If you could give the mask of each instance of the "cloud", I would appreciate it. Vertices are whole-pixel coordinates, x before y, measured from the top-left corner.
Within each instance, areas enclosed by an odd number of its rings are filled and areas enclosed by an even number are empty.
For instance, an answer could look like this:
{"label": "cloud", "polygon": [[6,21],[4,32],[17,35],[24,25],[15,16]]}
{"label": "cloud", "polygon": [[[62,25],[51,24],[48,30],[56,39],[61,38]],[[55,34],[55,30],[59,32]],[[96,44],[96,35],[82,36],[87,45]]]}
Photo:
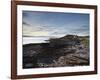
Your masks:
{"label": "cloud", "polygon": [[28,13],[24,11],[23,12],[23,17],[28,17]]}
{"label": "cloud", "polygon": [[25,23],[24,20],[22,24],[28,26],[32,26],[26,22]]}
{"label": "cloud", "polygon": [[45,28],[41,26],[36,26],[32,27],[34,26],[23,25],[23,36],[30,36],[28,37],[33,36],[49,36],[50,30],[47,28]]}
{"label": "cloud", "polygon": [[83,32],[89,32],[89,26],[88,25],[84,25],[82,26],[81,26],[77,29],[75,30],[80,32],[82,31]]}
{"label": "cloud", "polygon": [[67,14],[63,13],[57,13],[41,12],[27,11],[23,11],[23,35],[26,36],[58,36],[70,34],[83,35],[88,35],[89,33],[89,15],[87,14],[83,14],[65,13]]}
{"label": "cloud", "polygon": [[82,35],[89,35],[89,29],[88,25],[84,25],[76,27],[75,25],[73,29],[73,27],[69,27],[68,25],[68,28],[64,26],[65,27],[61,26],[63,27],[58,27],[58,28],[53,26],[49,26],[43,25],[45,26],[39,26],[35,25],[33,26],[23,25],[23,36],[30,36],[28,37],[33,36],[47,36],[51,37],[49,36],[54,37],[59,37],[64,36],[68,34]]}

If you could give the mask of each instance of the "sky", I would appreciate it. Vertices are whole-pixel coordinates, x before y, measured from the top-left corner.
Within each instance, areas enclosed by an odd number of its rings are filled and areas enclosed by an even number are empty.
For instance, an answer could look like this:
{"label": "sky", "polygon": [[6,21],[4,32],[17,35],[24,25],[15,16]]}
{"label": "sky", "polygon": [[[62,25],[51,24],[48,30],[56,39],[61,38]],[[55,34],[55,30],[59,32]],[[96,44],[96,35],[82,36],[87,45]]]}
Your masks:
{"label": "sky", "polygon": [[54,12],[40,12],[36,11],[38,12],[32,11],[23,11],[23,18],[22,22],[23,26],[23,37],[61,37],[66,35],[69,34],[77,35],[81,36],[85,36],[89,35],[89,14],[77,13],[70,13]]}

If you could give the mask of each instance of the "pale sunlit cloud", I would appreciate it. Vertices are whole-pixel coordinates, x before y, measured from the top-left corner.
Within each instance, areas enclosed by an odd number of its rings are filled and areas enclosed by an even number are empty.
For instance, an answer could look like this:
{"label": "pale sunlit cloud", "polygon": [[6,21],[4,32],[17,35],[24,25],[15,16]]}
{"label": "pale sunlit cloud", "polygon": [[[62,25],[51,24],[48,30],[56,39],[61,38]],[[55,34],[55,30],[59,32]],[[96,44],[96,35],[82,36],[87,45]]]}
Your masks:
{"label": "pale sunlit cloud", "polygon": [[38,27],[26,26],[28,25],[23,25],[23,36],[49,36],[51,34],[47,31],[45,30],[41,30],[39,29],[43,27],[36,26]]}

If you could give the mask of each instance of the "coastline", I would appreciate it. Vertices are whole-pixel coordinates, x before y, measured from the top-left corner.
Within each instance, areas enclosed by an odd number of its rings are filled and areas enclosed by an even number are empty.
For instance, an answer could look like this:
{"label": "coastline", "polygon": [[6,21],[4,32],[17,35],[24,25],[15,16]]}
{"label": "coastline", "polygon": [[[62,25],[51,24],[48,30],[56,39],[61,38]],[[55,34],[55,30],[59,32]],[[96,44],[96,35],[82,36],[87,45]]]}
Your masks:
{"label": "coastline", "polygon": [[[49,67],[57,67],[72,66],[84,66],[89,65],[89,47],[86,47],[89,45],[85,45],[85,43],[77,41],[78,39],[79,41],[79,36],[77,39],[77,35],[75,39],[75,36],[71,36],[71,38],[70,38],[67,36],[64,37],[56,39],[51,39],[49,43],[34,43],[36,44],[32,43],[23,45],[23,67],[24,69],[31,68],[41,68],[46,67],[44,68]],[[72,39],[73,37],[74,41],[70,39]],[[60,39],[60,43],[59,41]],[[68,42],[65,42],[66,41]]]}

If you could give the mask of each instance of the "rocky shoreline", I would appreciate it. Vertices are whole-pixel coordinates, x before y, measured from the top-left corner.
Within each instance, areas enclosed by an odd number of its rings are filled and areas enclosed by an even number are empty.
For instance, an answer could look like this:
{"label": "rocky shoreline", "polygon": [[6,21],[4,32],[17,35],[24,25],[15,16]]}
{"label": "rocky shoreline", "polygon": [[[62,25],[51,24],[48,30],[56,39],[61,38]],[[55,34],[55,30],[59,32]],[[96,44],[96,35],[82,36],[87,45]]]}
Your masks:
{"label": "rocky shoreline", "polygon": [[[46,67],[44,68],[49,67],[57,67],[72,66],[84,66],[89,65],[89,46],[87,46],[83,43],[82,42],[83,38],[82,38],[75,36],[70,36],[72,38],[69,38],[69,36],[66,36],[65,37],[58,39],[53,39],[51,40],[54,40],[48,43],[33,44],[29,44],[23,45],[23,67],[24,69],[31,68],[41,68]],[[66,43],[63,41],[67,41],[66,44],[63,44],[63,42]],[[57,40],[58,40],[58,44],[57,41]]]}

